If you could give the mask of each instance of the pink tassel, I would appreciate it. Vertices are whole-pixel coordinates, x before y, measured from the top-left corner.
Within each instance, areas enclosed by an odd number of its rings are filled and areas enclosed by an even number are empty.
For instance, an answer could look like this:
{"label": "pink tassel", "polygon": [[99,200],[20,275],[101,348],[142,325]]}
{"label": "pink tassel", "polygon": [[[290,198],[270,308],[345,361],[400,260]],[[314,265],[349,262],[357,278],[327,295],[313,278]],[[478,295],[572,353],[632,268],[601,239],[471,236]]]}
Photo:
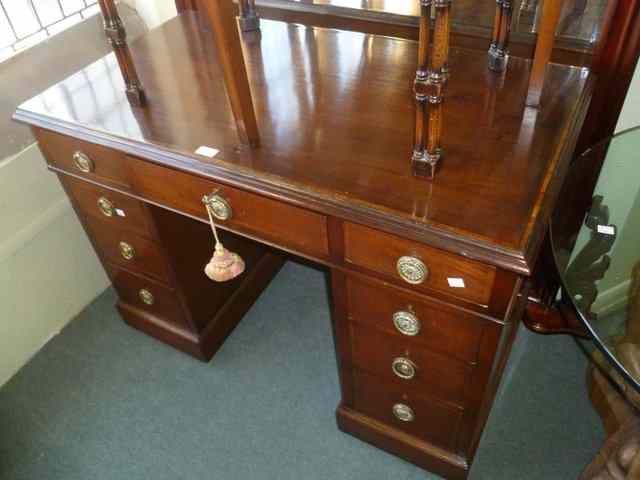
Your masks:
{"label": "pink tassel", "polygon": [[218,282],[224,282],[235,278],[244,272],[245,268],[245,264],[242,258],[237,254],[226,249],[220,241],[218,237],[216,228],[210,208],[209,204],[205,200],[205,203],[215,241],[215,248],[214,253],[211,259],[204,269],[205,274],[212,280]]}
{"label": "pink tassel", "polygon": [[206,265],[204,270],[206,275],[212,280],[218,282],[222,282],[230,280],[240,275],[245,269],[245,264],[242,258],[237,254],[229,251],[220,243],[216,243],[214,254],[209,263]]}

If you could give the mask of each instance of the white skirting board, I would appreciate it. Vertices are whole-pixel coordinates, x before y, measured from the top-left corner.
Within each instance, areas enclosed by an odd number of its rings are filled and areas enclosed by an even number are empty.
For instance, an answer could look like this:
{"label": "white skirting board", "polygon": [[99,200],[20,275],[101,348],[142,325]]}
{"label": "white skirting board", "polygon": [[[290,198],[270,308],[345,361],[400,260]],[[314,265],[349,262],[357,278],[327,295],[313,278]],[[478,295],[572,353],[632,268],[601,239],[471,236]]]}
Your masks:
{"label": "white skirting board", "polygon": [[0,261],[0,386],[8,380],[54,335],[110,284],[55,175],[46,171],[44,159],[34,144],[15,156],[0,162]]}

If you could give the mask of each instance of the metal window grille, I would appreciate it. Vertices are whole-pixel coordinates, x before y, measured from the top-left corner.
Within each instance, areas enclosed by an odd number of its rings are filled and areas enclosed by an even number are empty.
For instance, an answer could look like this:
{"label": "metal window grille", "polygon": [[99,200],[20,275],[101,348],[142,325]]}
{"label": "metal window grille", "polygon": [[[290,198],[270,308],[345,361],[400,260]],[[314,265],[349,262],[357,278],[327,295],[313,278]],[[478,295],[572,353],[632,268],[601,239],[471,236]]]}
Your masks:
{"label": "metal window grille", "polygon": [[0,61],[7,59],[16,53],[29,47],[99,12],[99,7],[96,0],[0,0]]}

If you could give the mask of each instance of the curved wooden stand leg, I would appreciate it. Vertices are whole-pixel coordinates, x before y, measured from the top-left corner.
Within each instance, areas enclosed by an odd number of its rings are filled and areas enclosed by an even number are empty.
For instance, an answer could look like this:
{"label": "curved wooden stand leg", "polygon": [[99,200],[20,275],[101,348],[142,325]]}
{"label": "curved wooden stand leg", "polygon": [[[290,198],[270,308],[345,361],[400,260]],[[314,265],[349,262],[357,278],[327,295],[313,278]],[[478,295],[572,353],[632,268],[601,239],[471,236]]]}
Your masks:
{"label": "curved wooden stand leg", "polygon": [[238,29],[234,17],[234,8],[232,0],[201,0],[200,7],[203,16],[210,26],[213,32],[226,87],[236,125],[239,138],[242,143],[254,148],[259,147],[260,139],[256,116],[255,112]]}
{"label": "curved wooden stand leg", "polygon": [[625,480],[638,479],[640,472],[640,414],[624,397],[601,370],[597,364],[602,365],[608,363],[597,351],[594,355],[595,365],[589,366],[588,377],[590,398],[594,407],[602,419],[607,434],[607,438],[604,444],[589,466],[580,475],[579,480]]}
{"label": "curved wooden stand leg", "polygon": [[543,2],[543,10],[530,77],[529,87],[526,105],[532,107],[539,107],[546,73],[546,68],[550,61],[555,41],[555,35],[563,4],[562,0]]}
{"label": "curved wooden stand leg", "polygon": [[590,338],[589,333],[577,317],[572,308],[561,302],[556,302],[550,306],[529,299],[523,319],[523,322],[527,328],[536,333],[548,335],[561,334],[567,334],[583,338]]}

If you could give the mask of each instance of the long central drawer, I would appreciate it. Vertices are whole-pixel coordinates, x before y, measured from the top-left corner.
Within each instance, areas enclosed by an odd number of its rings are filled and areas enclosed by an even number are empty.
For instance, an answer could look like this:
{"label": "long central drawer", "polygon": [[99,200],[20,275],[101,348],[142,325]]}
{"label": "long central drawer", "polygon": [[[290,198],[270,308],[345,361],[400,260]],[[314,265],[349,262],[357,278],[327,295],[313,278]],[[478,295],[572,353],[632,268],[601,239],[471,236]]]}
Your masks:
{"label": "long central drawer", "polygon": [[202,201],[203,196],[214,193],[222,199],[231,213],[227,220],[219,220],[219,224],[241,233],[288,249],[315,257],[327,258],[329,254],[327,226],[327,220],[325,216],[259,195],[251,193],[191,174],[176,171],[134,158],[128,157],[134,190],[141,196],[154,202],[197,217],[206,218],[207,214]]}

